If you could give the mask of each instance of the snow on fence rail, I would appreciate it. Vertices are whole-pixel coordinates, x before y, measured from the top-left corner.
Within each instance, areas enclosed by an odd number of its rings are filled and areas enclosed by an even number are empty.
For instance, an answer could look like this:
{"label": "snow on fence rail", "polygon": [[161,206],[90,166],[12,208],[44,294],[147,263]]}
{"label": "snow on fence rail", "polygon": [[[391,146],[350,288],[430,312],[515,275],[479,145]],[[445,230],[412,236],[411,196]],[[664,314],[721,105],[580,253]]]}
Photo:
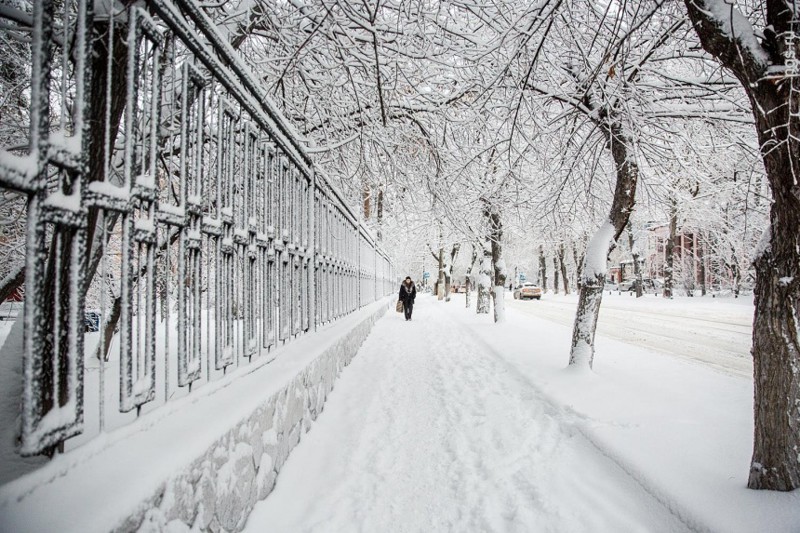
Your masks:
{"label": "snow on fence rail", "polygon": [[[69,0],[34,2],[32,41],[24,45],[30,61],[30,123],[25,151],[18,147],[0,151],[0,186],[6,196],[16,194],[28,224],[25,238],[24,385],[20,452],[24,455],[51,453],[68,439],[84,432],[87,408],[98,414],[98,432],[104,429],[112,411],[104,403],[109,391],[118,392],[118,412],[125,413],[164,402],[267,354],[278,344],[380,298],[394,289],[392,264],[322,172],[316,168],[243,60],[192,0],[149,0],[119,12],[120,3]],[[101,358],[97,381],[86,395],[86,369],[93,357]],[[118,358],[119,373],[106,367]]]}

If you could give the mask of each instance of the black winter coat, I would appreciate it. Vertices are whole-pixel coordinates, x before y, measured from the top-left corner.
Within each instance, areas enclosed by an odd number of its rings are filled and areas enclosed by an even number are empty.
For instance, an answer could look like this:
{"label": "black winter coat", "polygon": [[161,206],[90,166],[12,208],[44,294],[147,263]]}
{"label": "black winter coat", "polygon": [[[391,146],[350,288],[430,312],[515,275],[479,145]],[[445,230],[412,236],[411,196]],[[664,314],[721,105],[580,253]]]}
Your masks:
{"label": "black winter coat", "polygon": [[416,288],[414,283],[412,283],[409,290],[404,283],[402,283],[399,292],[399,300],[403,301],[404,304],[413,304],[414,300],[416,296]]}

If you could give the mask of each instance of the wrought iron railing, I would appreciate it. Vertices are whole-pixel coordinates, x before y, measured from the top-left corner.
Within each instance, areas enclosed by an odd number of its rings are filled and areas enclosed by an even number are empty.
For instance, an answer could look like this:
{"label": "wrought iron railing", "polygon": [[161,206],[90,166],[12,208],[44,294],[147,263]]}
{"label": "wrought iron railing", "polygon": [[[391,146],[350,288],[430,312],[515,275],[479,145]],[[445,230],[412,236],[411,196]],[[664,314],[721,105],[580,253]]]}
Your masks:
{"label": "wrought iron railing", "polygon": [[[29,76],[30,124],[25,148],[7,146],[0,154],[0,187],[5,196],[15,196],[27,221],[27,234],[7,237],[25,239],[24,388],[20,453],[24,455],[49,453],[77,434],[84,439],[198,386],[218,379],[231,368],[269,359],[278,344],[380,298],[394,289],[392,264],[320,170],[316,168],[251,72],[201,9],[192,0],[150,0],[116,13],[120,3],[87,0],[35,1],[31,29],[17,28],[33,40],[20,39],[31,63],[19,76]],[[20,11],[4,26],[25,25],[30,15]],[[118,408],[109,408],[103,398],[118,396]],[[87,432],[85,421],[98,419]]]}

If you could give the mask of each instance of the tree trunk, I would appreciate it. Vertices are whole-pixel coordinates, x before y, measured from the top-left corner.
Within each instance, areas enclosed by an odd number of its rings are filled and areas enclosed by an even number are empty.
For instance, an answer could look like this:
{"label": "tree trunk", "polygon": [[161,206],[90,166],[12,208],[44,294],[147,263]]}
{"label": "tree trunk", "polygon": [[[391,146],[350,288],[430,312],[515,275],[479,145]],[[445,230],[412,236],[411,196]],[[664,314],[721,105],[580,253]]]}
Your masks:
{"label": "tree trunk", "polygon": [[476,312],[478,314],[488,314],[490,306],[490,290],[492,271],[492,258],[491,245],[484,244],[482,248],[482,255],[478,277],[477,289],[478,289]]}
{"label": "tree trunk", "polygon": [[444,286],[445,282],[444,269],[444,248],[440,246],[438,254],[438,267],[437,290],[436,289],[437,296],[437,300],[443,300],[444,296]]}
{"label": "tree trunk", "polygon": [[546,259],[543,248],[543,245],[540,245],[539,252],[539,280],[544,294],[547,290],[547,270]]}
{"label": "tree trunk", "polygon": [[562,241],[559,246],[558,253],[558,257],[561,274],[561,278],[563,283],[564,294],[569,295],[570,293],[566,267],[564,259],[565,253],[564,245]]}
{"label": "tree trunk", "polygon": [[559,281],[560,283],[559,277],[560,273],[557,254],[556,256],[553,256],[554,281],[554,294],[559,294]]}
{"label": "tree trunk", "polygon": [[475,263],[477,259],[477,246],[473,245],[472,248],[472,254],[471,259],[466,272],[466,278],[465,282],[466,286],[466,293],[465,299],[467,309],[471,306],[471,293],[473,288],[472,271]]}
{"label": "tree trunk", "polygon": [[592,368],[594,352],[594,340],[598,316],[602,298],[602,290],[604,283],[604,273],[591,280],[583,278],[579,292],[579,299],[573,331],[569,365],[579,364]]}
{"label": "tree trunk", "polygon": [[701,291],[701,296],[706,296],[707,292],[705,257],[701,240],[699,234],[695,233],[695,244],[696,256],[699,263],[699,280]]}
{"label": "tree trunk", "polygon": [[[800,56],[800,42],[793,30],[798,21],[794,10],[781,0],[766,0],[766,26],[760,46],[754,38],[746,46],[729,32],[725,22],[718,20],[705,2],[685,0],[689,15],[703,47],[736,75],[750,99],[763,160],[772,195],[769,227],[754,263],[756,272],[755,305],[752,352],[754,363],[754,447],[748,483],[749,488],[789,491],[800,487],[800,371],[800,329],[797,322],[800,310],[800,187],[793,169],[800,168],[800,125],[796,118],[800,105],[800,95],[791,82],[797,75],[796,58]],[[737,24],[738,34],[751,30],[743,24]],[[734,6],[726,6],[725,12],[737,10]],[[768,68],[777,74],[769,77]]]}
{"label": "tree trunk", "polygon": [[[92,133],[88,148],[88,182],[101,181],[105,179],[105,166],[107,162],[111,164],[113,153],[105,153],[105,136],[109,135],[109,147],[113,150],[125,108],[127,89],[127,64],[128,48],[126,27],[115,21],[112,64],[113,68],[112,72],[108,73],[108,42],[109,22],[96,22],[94,26],[96,34],[93,50],[89,118]],[[87,257],[84,292],[88,290],[100,263],[100,255],[104,252],[106,243],[102,241],[101,235],[95,235],[98,230],[99,208],[92,205],[89,209],[87,226],[88,230],[87,239],[89,246]],[[111,76],[111,101],[107,102],[107,90],[108,76]],[[112,226],[119,214],[109,213],[106,219],[112,218]],[[106,106],[110,111],[110,124],[106,124]]]}
{"label": "tree trunk", "polygon": [[448,302],[450,301],[450,290],[452,281],[452,277],[453,267],[459,252],[460,248],[460,242],[453,245],[450,253],[449,262],[445,266],[444,270],[445,280],[445,301]]}
{"label": "tree trunk", "polygon": [[636,247],[633,232],[629,223],[628,228],[628,233],[629,245],[633,262],[636,297],[638,298],[643,295],[642,276],[640,261],[640,256],[638,248]]}
{"label": "tree trunk", "polygon": [[369,221],[371,214],[371,189],[369,184],[365,178],[362,184],[362,198],[363,214],[364,220]]}
{"label": "tree trunk", "polygon": [[607,257],[628,222],[635,202],[635,195],[638,178],[638,166],[634,161],[632,151],[633,141],[626,136],[619,118],[615,116],[612,110],[604,115],[610,122],[606,125],[604,131],[611,149],[616,171],[616,186],[608,221],[598,230],[587,248],[583,265],[582,283],[580,289],[578,307],[574,324],[569,364],[592,367],[594,354],[594,339],[607,268]]}
{"label": "tree trunk", "polygon": [[800,449],[800,372],[795,371],[800,365],[800,333],[797,322],[800,311],[800,262],[795,251],[787,250],[787,243],[796,246],[800,229],[800,208],[791,213],[780,213],[773,207],[773,232],[781,225],[779,219],[794,219],[794,235],[784,229],[773,235],[771,246],[756,261],[755,313],[753,332],[754,385],[755,391],[754,412],[755,424],[754,447],[748,484],[749,488],[788,491],[800,487],[800,461],[797,456]]}
{"label": "tree trunk", "polygon": [[493,268],[493,282],[492,295],[494,311],[494,323],[505,322],[505,309],[504,305],[505,285],[507,275],[504,260],[502,256],[502,244],[503,230],[501,217],[496,207],[492,205],[486,205],[484,212],[489,220],[491,247],[491,260]]}
{"label": "tree trunk", "polygon": [[582,276],[583,262],[586,254],[579,254],[578,250],[577,245],[573,244],[573,258],[576,268],[576,287],[579,292],[582,284],[581,280]]}
{"label": "tree trunk", "polygon": [[741,280],[741,271],[738,264],[736,256],[734,254],[733,258],[733,262],[731,265],[732,274],[733,278],[733,293],[735,298],[738,298],[740,290]]}
{"label": "tree trunk", "polygon": [[450,299],[450,290],[452,277],[451,276],[451,272],[452,268],[450,264],[445,264],[444,271],[444,301],[449,303]]}
{"label": "tree trunk", "polygon": [[384,197],[382,188],[379,188],[377,196],[376,215],[376,232],[378,241],[382,241],[382,234],[383,212],[383,203]]}
{"label": "tree trunk", "polygon": [[663,293],[663,298],[672,298],[674,290],[674,252],[677,229],[677,206],[676,201],[673,196],[670,208],[670,215],[668,237],[665,246],[664,286]]}

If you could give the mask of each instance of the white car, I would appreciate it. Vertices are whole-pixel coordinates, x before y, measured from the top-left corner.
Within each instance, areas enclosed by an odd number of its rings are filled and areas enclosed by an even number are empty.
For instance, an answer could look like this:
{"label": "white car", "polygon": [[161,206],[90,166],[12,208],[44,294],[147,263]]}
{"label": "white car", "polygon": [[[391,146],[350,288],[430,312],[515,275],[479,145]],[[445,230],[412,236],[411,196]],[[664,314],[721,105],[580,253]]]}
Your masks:
{"label": "white car", "polygon": [[513,290],[513,299],[541,299],[542,293],[542,289],[538,286],[533,283],[524,283]]}

